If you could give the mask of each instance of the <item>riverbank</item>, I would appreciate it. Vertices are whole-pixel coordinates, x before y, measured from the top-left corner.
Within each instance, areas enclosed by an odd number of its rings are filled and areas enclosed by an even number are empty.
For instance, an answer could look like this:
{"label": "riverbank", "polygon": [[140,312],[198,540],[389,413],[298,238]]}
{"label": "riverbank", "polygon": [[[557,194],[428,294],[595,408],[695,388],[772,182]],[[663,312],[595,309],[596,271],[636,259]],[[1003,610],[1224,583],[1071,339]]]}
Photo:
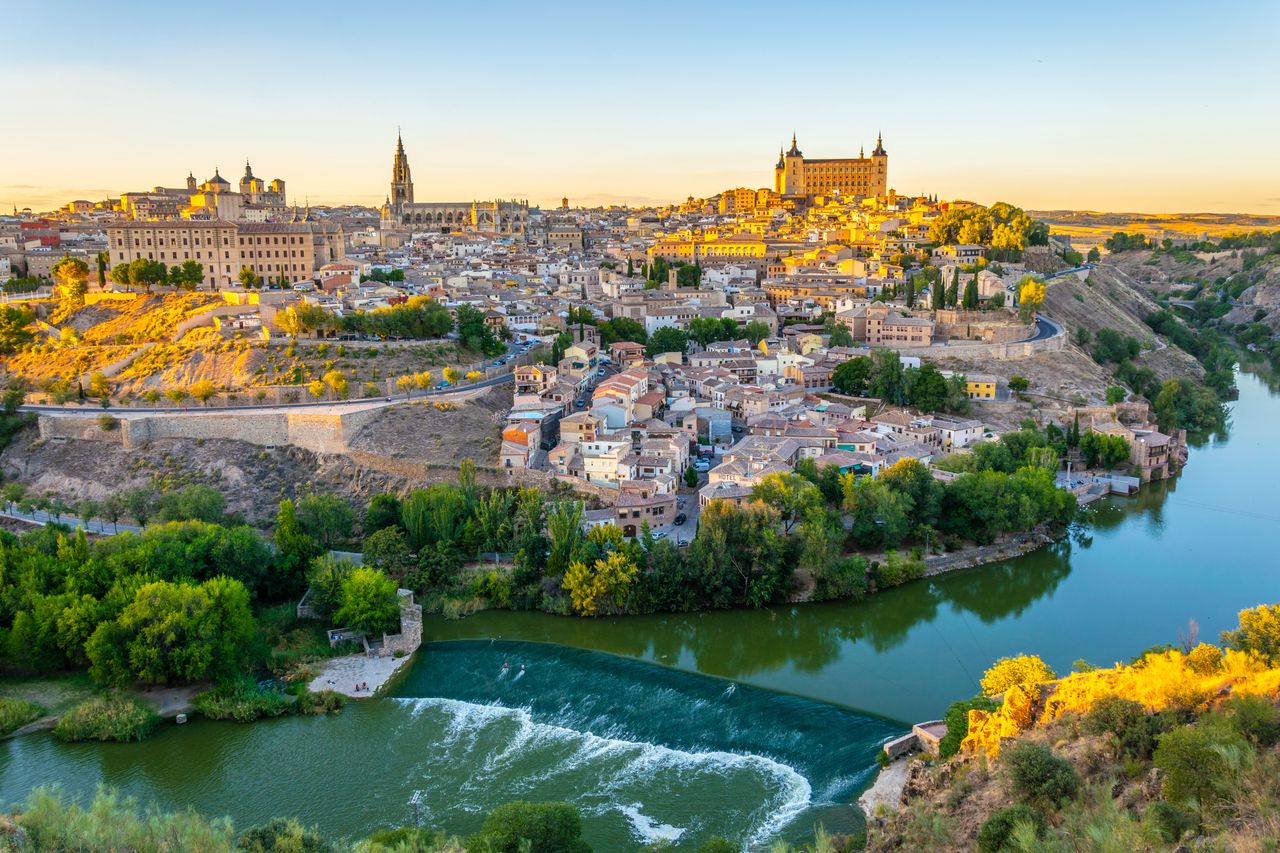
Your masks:
{"label": "riverbank", "polygon": [[914,757],[906,756],[880,769],[871,786],[858,797],[857,804],[862,810],[869,822],[885,810],[896,810],[901,804],[902,793],[905,787],[909,773],[908,767]]}
{"label": "riverbank", "polygon": [[316,693],[326,690],[336,692],[351,698],[364,699],[373,698],[413,659],[413,655],[396,656],[372,656],[361,653],[328,659],[323,662],[316,677],[309,682],[308,689]]}

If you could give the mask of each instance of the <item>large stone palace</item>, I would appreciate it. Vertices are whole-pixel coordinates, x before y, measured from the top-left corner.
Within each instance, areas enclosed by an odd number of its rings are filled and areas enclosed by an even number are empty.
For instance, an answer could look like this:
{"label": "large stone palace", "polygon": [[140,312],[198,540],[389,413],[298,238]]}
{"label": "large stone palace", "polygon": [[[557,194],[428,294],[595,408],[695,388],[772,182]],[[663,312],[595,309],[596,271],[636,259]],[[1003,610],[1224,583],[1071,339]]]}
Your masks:
{"label": "large stone palace", "polygon": [[471,231],[495,233],[502,235],[524,235],[528,227],[529,206],[527,201],[505,200],[458,202],[416,202],[409,164],[399,133],[393,162],[390,192],[380,214],[383,229],[400,229],[418,231]]}
{"label": "large stone palace", "polygon": [[790,149],[784,153],[781,149],[774,173],[774,191],[787,198],[806,201],[818,196],[884,196],[887,191],[887,154],[878,133],[875,149],[868,158],[860,151],[858,158],[811,159],[803,157],[794,134]]}

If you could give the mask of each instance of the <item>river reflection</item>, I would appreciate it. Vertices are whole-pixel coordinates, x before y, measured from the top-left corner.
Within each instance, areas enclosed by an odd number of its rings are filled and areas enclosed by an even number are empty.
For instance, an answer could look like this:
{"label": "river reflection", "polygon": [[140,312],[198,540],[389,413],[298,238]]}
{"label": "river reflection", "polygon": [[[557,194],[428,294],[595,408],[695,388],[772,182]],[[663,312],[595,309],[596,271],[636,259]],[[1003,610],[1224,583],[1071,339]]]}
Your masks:
{"label": "river reflection", "polygon": [[1137,497],[1101,500],[1085,509],[1083,522],[1060,542],[1020,558],[907,585],[856,603],[829,603],[757,610],[585,620],[530,613],[487,612],[459,621],[429,618],[425,630],[432,639],[503,637],[580,646],[758,684],[906,720],[937,716],[952,699],[975,693],[981,672],[998,656],[1036,652],[1062,672],[1080,657],[1101,664],[1128,658],[1154,643],[1173,642],[1190,617],[1198,621],[1207,640],[1233,625],[1238,609],[1279,598],[1275,557],[1266,531],[1280,516],[1258,498],[1275,493],[1280,467],[1273,445],[1280,402],[1264,382],[1251,374],[1240,374],[1240,399],[1232,404],[1232,433],[1200,438],[1185,471],[1175,480],[1147,485]]}

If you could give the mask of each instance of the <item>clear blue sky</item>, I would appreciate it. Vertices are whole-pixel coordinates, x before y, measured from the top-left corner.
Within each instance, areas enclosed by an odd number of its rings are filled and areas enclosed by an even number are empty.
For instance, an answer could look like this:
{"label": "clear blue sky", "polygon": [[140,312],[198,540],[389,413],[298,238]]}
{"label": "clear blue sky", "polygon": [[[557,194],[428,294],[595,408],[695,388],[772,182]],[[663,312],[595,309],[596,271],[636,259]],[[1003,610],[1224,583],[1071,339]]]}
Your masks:
{"label": "clear blue sky", "polygon": [[522,196],[546,204],[566,195],[576,203],[668,201],[734,186],[769,186],[779,144],[794,131],[809,156],[852,156],[882,128],[890,159],[890,184],[900,191],[1047,207],[1113,210],[1280,212],[1280,2],[936,3],[849,2],[449,3],[219,2],[215,4],[52,0],[9,5],[0,84],[9,95],[9,116],[0,127],[0,205],[47,207],[75,197],[95,198],[211,174],[216,165],[234,182],[248,155],[258,176],[284,178],[297,201],[380,203],[386,194],[396,127],[401,125],[420,201]]}

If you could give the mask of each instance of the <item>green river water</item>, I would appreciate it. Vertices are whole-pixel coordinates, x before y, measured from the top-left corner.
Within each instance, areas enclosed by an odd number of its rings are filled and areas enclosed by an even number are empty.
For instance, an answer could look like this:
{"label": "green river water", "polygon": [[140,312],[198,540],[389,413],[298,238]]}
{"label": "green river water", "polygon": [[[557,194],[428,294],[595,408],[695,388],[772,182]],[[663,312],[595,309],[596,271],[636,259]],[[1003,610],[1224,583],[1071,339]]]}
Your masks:
{"label": "green river water", "polygon": [[81,795],[103,782],[168,808],[190,806],[206,814],[233,816],[241,827],[277,815],[295,815],[337,838],[358,838],[377,828],[418,821],[463,833],[474,830],[493,806],[514,799],[569,800],[582,809],[586,837],[599,850],[626,850],[663,837],[686,849],[717,833],[747,843],[774,837],[803,838],[817,821],[834,830],[857,828],[862,820],[849,803],[874,775],[874,752],[908,723],[938,717],[951,700],[974,694],[981,671],[1002,654],[1037,653],[1061,672],[1079,657],[1100,665],[1127,659],[1152,644],[1175,641],[1193,618],[1207,641],[1234,623],[1238,609],[1280,599],[1273,533],[1280,525],[1274,440],[1280,436],[1280,397],[1254,375],[1242,374],[1229,434],[1199,446],[1179,479],[1147,488],[1138,498],[1102,501],[1086,510],[1087,524],[1063,542],[1024,557],[890,590],[866,601],[688,615],[585,620],[493,611],[460,621],[427,620],[428,645],[387,699],[356,703],[335,717],[284,719],[244,725],[198,721],[132,745],[63,745],[44,735],[0,742],[0,803],[19,801],[36,785],[55,783]]}

